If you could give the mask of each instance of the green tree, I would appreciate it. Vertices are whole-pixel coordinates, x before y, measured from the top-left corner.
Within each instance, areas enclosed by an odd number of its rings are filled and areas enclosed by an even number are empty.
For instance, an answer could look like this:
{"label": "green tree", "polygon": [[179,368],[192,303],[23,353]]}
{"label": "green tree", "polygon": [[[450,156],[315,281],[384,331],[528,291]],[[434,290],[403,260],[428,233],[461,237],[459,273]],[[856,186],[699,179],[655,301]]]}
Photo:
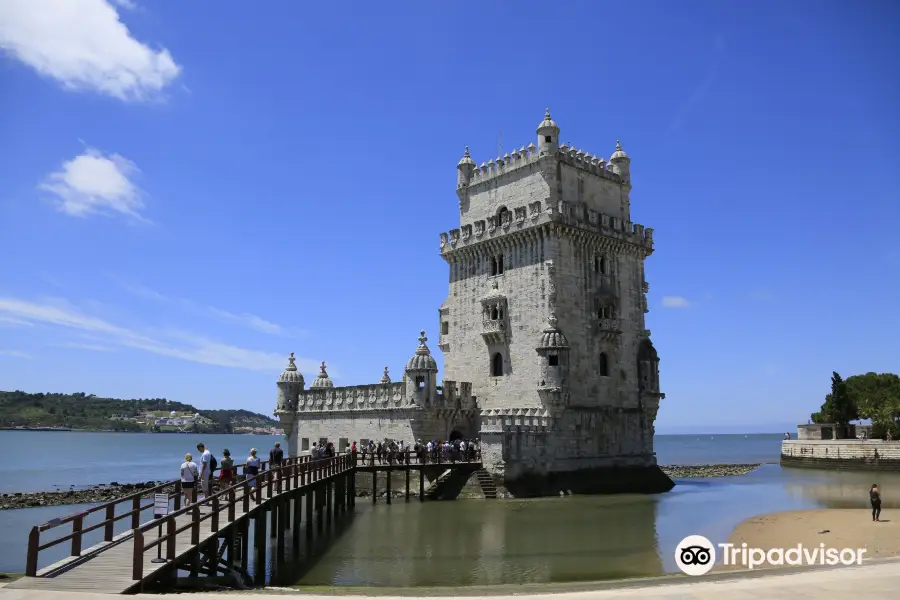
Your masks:
{"label": "green tree", "polygon": [[846,381],[846,386],[849,393],[858,407],[860,417],[872,420],[873,429],[873,437],[882,437],[889,429],[893,432],[896,440],[898,432],[898,419],[900,419],[900,376],[893,373],[884,373],[878,374],[870,372],[865,374],[849,377]]}
{"label": "green tree", "polygon": [[827,394],[819,412],[811,414],[811,418],[814,423],[832,423],[845,427],[853,420],[860,418],[856,397],[852,394],[846,383],[837,372],[832,372],[831,393]]}

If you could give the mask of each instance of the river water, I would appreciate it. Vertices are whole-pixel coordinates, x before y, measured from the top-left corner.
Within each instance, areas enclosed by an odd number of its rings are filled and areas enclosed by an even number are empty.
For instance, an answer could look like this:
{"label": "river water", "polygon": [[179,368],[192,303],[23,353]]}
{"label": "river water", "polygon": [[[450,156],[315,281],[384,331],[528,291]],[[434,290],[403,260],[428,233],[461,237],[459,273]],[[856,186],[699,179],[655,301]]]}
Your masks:
{"label": "river water", "polygon": [[[390,506],[359,500],[352,524],[311,562],[282,567],[278,583],[327,586],[445,586],[584,581],[675,572],[674,547],[685,535],[701,534],[716,542],[724,541],[739,522],[754,515],[784,510],[827,507],[866,506],[868,485],[878,480],[888,510],[894,507],[892,490],[900,490],[900,475],[784,469],[778,463],[781,434],[766,435],[656,436],[659,464],[770,463],[746,476],[722,478],[677,480],[674,491],[656,496],[583,496],[527,500],[461,500],[450,502],[395,502]],[[40,432],[0,432],[0,448],[7,460],[0,464],[0,478],[5,492],[87,485],[109,481],[130,482],[172,478],[184,453],[192,450],[198,440],[189,435]],[[0,511],[0,571],[22,572],[27,536],[32,525],[75,511],[70,506]],[[221,435],[201,439],[218,454],[226,447],[238,458],[254,447],[266,452],[277,437]],[[42,565],[55,559],[42,553]]]}

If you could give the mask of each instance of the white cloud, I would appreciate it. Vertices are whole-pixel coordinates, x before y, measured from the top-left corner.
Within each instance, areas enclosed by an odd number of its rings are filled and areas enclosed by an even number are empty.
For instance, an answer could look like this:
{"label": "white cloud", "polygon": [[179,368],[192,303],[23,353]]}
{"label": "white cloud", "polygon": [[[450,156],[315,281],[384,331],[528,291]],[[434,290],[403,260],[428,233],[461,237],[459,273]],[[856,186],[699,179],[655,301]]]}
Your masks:
{"label": "white cloud", "polygon": [[6,350],[0,349],[0,356],[8,356],[18,358],[29,359],[33,359],[33,356],[25,352],[13,350]]}
{"label": "white cloud", "polygon": [[267,320],[261,317],[245,312],[237,313],[211,306],[204,306],[184,298],[169,296],[142,285],[118,281],[129,292],[139,297],[178,305],[185,309],[195,313],[208,315],[222,321],[229,322],[263,333],[275,335],[301,335],[305,332],[297,331],[289,331],[280,325]]}
{"label": "white cloud", "polygon": [[139,171],[134,163],[117,154],[105,155],[94,149],[88,148],[83,154],[63,163],[60,170],[49,175],[38,188],[54,195],[57,206],[60,211],[73,216],[82,217],[97,214],[109,215],[118,213],[140,221],[150,222],[138,212],[144,208],[143,194],[130,178]]}
{"label": "white cloud", "polygon": [[13,327],[32,326],[32,323],[20,319],[16,319],[11,317],[0,316],[0,327]]}
{"label": "white cloud", "polygon": [[688,308],[691,306],[691,302],[687,299],[683,297],[679,296],[666,296],[662,298],[662,306],[668,308]]}
{"label": "white cloud", "polygon": [[[103,345],[133,348],[156,354],[204,364],[269,372],[282,368],[286,363],[286,357],[279,354],[246,349],[206,339],[188,332],[170,332],[165,335],[150,336],[83,313],[64,301],[53,301],[33,302],[12,298],[0,298],[0,315],[37,324],[56,326],[89,334]],[[296,364],[302,370],[313,373],[318,371],[318,361],[300,358]]]}
{"label": "white cloud", "polygon": [[[156,96],[179,75],[181,68],[166,49],[154,49],[136,40],[120,20],[116,8],[106,0],[3,0],[0,4],[0,48],[43,75],[53,78],[69,89],[97,91],[124,100],[142,100]],[[132,0],[117,0],[116,5],[127,8],[135,7]]]}
{"label": "white cloud", "polygon": [[79,343],[73,342],[69,342],[67,343],[51,344],[51,346],[62,348],[87,350],[101,352],[110,352],[114,350],[110,347],[97,344]]}
{"label": "white cloud", "polygon": [[122,8],[129,10],[133,10],[137,8],[137,4],[131,0],[111,0],[114,4]]}

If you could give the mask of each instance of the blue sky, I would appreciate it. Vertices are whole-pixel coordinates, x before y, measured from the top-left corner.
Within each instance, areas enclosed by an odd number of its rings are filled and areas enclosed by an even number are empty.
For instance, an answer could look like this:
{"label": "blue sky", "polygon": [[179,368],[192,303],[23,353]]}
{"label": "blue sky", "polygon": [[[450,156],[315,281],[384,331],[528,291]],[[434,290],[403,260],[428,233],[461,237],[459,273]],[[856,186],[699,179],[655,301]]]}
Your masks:
{"label": "blue sky", "polygon": [[896,371],[900,301],[900,80],[895,65],[900,52],[900,6],[892,2],[601,2],[365,3],[110,1],[8,0],[0,5],[0,217],[0,389],[94,393],[114,397],[166,397],[210,408],[273,409],[276,378],[292,350],[309,382],[323,359],[337,385],[375,382],[386,364],[398,378],[422,328],[436,335],[437,309],[447,293],[448,268],[438,255],[439,233],[459,225],[455,166],[466,144],[479,164],[497,155],[500,135],[507,150],[531,143],[546,106],[561,127],[561,140],[608,158],[619,138],[632,159],[632,219],[655,229],[656,252],[647,262],[651,312],[646,316],[662,361],[658,431],[786,429],[819,407],[832,372]]}

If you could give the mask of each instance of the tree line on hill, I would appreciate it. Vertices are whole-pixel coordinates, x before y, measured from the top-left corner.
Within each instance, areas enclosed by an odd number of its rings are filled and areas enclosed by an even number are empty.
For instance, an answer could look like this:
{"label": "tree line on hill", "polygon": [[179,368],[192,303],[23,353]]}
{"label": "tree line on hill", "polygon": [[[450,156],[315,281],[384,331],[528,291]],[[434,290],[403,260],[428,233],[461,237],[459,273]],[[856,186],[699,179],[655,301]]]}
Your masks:
{"label": "tree line on hill", "polygon": [[134,432],[160,430],[158,426],[140,424],[130,419],[149,413],[199,414],[211,422],[191,426],[194,431],[204,433],[231,433],[235,427],[271,427],[277,423],[273,418],[246,410],[209,410],[199,409],[191,405],[163,398],[126,400],[100,397],[82,392],[70,394],[48,393],[29,393],[17,391],[0,391],[0,427],[60,427],[78,429]]}
{"label": "tree line on hill", "polygon": [[900,376],[893,373],[869,373],[851,376],[844,380],[837,372],[833,372],[832,379],[831,393],[827,394],[819,411],[811,415],[812,423],[834,423],[845,428],[852,420],[863,419],[871,420],[872,426],[871,438],[882,438],[890,431],[894,439],[900,439]]}

